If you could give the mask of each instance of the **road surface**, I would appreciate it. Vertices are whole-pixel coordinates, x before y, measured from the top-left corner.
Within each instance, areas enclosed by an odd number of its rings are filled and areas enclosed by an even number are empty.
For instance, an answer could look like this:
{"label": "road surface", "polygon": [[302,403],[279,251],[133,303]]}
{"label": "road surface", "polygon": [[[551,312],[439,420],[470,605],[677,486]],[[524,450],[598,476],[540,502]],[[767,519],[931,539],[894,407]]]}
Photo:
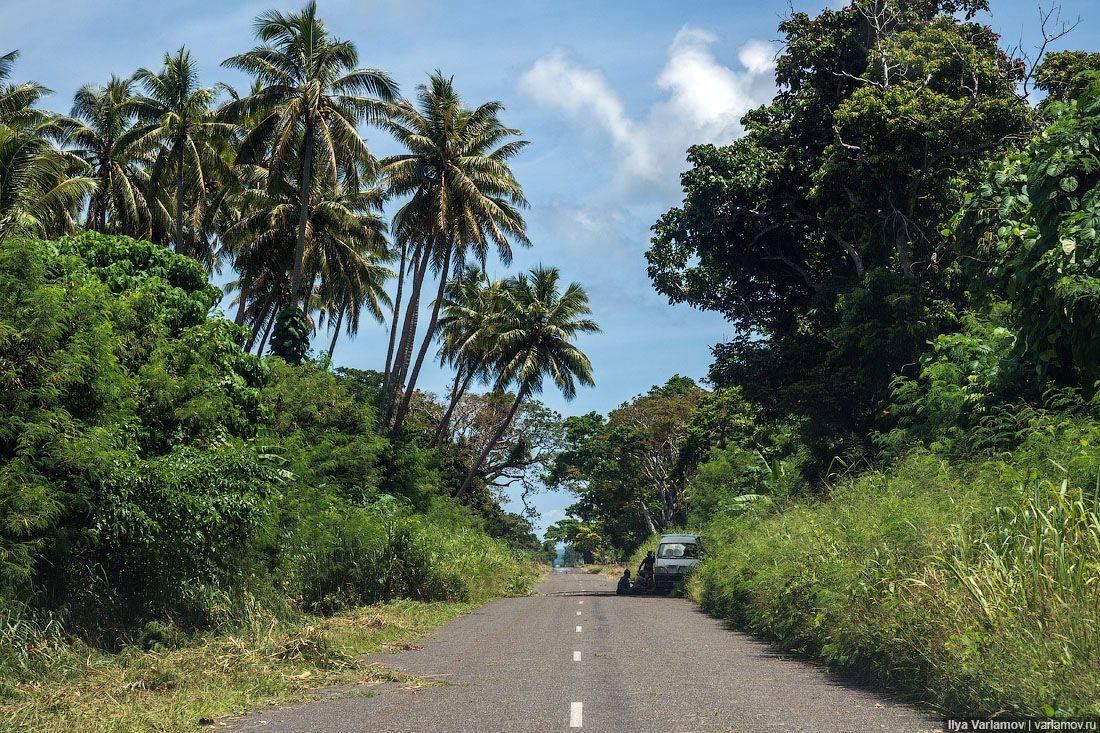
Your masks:
{"label": "road surface", "polygon": [[934,731],[940,729],[940,718],[862,689],[807,662],[788,658],[747,634],[728,630],[722,622],[704,615],[688,600],[659,597],[615,597],[613,579],[577,571],[552,573],[538,585],[539,596],[497,600],[433,633],[419,650],[370,656],[370,660],[442,683],[413,692],[396,685],[380,694],[329,699],[287,708],[261,711],[231,722],[229,730],[282,733],[532,733],[585,730],[607,733],[656,733],[794,731],[850,733],[854,731]]}

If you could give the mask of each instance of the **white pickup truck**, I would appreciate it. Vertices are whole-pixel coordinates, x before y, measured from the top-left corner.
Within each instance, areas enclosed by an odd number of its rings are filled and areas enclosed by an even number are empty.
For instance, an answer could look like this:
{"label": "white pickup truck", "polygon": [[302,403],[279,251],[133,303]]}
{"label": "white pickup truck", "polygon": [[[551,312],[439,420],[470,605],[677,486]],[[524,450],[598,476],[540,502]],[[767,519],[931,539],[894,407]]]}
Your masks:
{"label": "white pickup truck", "polygon": [[667,591],[680,584],[689,570],[699,563],[701,552],[700,536],[692,534],[666,534],[661,537],[657,550],[654,568],[654,591]]}

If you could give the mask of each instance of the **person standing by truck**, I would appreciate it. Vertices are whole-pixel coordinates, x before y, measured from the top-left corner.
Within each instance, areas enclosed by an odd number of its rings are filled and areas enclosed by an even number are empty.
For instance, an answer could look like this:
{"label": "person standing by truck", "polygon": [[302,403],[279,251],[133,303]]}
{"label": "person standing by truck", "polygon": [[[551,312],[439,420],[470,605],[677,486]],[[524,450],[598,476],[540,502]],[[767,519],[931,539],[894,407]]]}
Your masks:
{"label": "person standing by truck", "polygon": [[653,551],[649,551],[639,566],[639,576],[638,581],[640,587],[646,590],[652,590],[653,586],[654,575],[655,555]]}

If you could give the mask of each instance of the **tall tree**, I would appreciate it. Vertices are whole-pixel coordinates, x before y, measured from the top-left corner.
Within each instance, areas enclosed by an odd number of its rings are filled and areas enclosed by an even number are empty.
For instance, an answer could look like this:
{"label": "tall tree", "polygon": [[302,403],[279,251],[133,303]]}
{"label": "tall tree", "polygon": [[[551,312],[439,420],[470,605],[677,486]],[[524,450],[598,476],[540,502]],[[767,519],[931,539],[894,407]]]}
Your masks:
{"label": "tall tree", "polygon": [[33,81],[17,84],[6,82],[19,55],[16,50],[0,56],[0,191],[0,241],[13,234],[50,237],[71,232],[85,198],[95,192],[95,182],[88,174],[87,164],[77,155],[56,149],[51,141],[59,138],[64,132],[55,117],[34,106],[49,90]]}
{"label": "tall tree", "polygon": [[151,235],[150,213],[141,188],[136,181],[135,167],[140,165],[140,154],[129,135],[134,122],[136,111],[133,104],[133,79],[113,76],[106,85],[85,85],[76,92],[70,116],[59,121],[65,132],[65,140],[73,152],[87,162],[97,183],[96,192],[90,197],[86,220],[87,228],[106,233],[120,233],[148,240]]}
{"label": "tall tree", "polygon": [[233,131],[232,125],[220,119],[216,107],[218,88],[199,86],[197,64],[187,50],[182,47],[174,54],[165,54],[162,69],[158,73],[145,68],[137,70],[134,79],[144,87],[145,94],[136,96],[131,104],[141,122],[121,140],[123,144],[152,150],[153,158],[149,172],[153,187],[173,190],[174,203],[172,212],[175,250],[193,257],[210,269],[216,266],[216,255],[203,233],[204,205],[212,177],[230,178],[229,163],[225,158],[227,142]]}
{"label": "tall tree", "polygon": [[448,433],[451,418],[457,405],[476,378],[490,379],[490,367],[494,353],[494,340],[492,336],[498,320],[501,282],[489,282],[484,270],[468,265],[461,278],[448,284],[437,329],[441,337],[440,356],[442,363],[451,365],[455,371],[445,412],[439,422],[432,442],[437,445]]}
{"label": "tall tree", "polygon": [[540,267],[510,279],[502,289],[500,315],[495,335],[499,350],[496,360],[496,390],[514,387],[515,395],[510,410],[472,465],[456,495],[459,499],[466,494],[489,454],[510,424],[520,406],[527,397],[541,392],[547,378],[551,379],[568,401],[575,397],[577,384],[594,386],[590,360],[573,342],[579,334],[600,332],[597,323],[585,317],[591,314],[586,291],[577,283],[572,283],[563,291],[559,288],[560,273],[557,269]]}
{"label": "tall tree", "polygon": [[250,95],[228,106],[231,113],[251,115],[259,120],[242,141],[238,159],[246,163],[267,162],[271,169],[286,178],[288,165],[296,165],[301,173],[296,176],[306,194],[298,202],[296,242],[289,282],[290,302],[298,307],[310,289],[304,282],[306,241],[314,174],[317,168],[331,180],[350,175],[346,185],[352,190],[359,188],[355,174],[364,167],[371,169],[373,160],[356,126],[365,119],[374,120],[383,114],[386,103],[396,100],[398,88],[386,72],[358,67],[358,53],[353,42],[333,38],[317,15],[316,2],[309,2],[302,11],[290,14],[270,10],[255,20],[256,38],[266,44],[227,59],[222,65],[252,74],[259,85]]}
{"label": "tall tree", "polygon": [[[525,223],[520,210],[527,202],[507,163],[527,145],[526,141],[513,139],[521,131],[506,127],[498,119],[504,105],[491,101],[469,111],[454,88],[453,79],[436,70],[425,85],[418,86],[418,106],[406,101],[392,106],[390,117],[381,123],[409,152],[381,161],[390,195],[411,197],[393,218],[397,235],[415,247],[412,287],[396,363],[389,377],[382,420],[386,421],[403,386],[404,394],[393,418],[393,429],[398,431],[407,411],[421,370],[433,339],[449,273],[460,271],[470,257],[485,266],[491,244],[496,246],[498,256],[506,265],[511,259],[511,239],[528,246]],[[406,385],[404,379],[412,358],[421,289],[429,264],[440,276],[430,319]]]}
{"label": "tall tree", "polygon": [[[385,225],[380,216],[383,197],[380,187],[350,188],[346,178],[333,180],[326,174],[312,178],[306,241],[302,251],[303,278],[328,312],[344,322],[349,333],[357,332],[360,315],[365,312],[377,318],[390,302],[383,289],[385,280],[393,274],[384,264],[391,256],[385,240]],[[247,291],[252,301],[241,304],[251,316],[255,332],[272,319],[291,296],[287,275],[296,252],[296,235],[303,194],[293,166],[290,180],[272,171],[261,185],[242,190],[233,204],[242,212],[240,219],[223,232],[242,283],[240,297]]]}
{"label": "tall tree", "polygon": [[712,377],[719,386],[744,384],[748,396],[778,418],[791,414],[808,416],[805,436],[822,467],[837,453],[867,451],[867,439],[895,374],[911,367],[931,336],[953,326],[955,308],[965,299],[942,270],[948,248],[940,231],[981,169],[1029,128],[1031,114],[1016,85],[1023,79],[1022,65],[998,48],[996,34],[969,19],[987,4],[982,0],[921,0],[915,3],[857,0],[841,10],[825,10],[816,17],[797,12],[780,25],[787,44],[777,61],[775,101],[745,115],[746,136],[726,147],[699,145],[688,151],[692,168],[683,177],[685,201],[659,220],[647,258],[654,286],[671,300],[721,312],[737,325],[738,339],[718,347]]}

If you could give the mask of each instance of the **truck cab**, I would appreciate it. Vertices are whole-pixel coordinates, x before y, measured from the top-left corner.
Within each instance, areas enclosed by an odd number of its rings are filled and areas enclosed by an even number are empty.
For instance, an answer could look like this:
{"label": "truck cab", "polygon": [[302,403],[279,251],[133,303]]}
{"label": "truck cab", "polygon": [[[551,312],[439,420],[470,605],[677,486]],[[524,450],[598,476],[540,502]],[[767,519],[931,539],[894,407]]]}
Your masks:
{"label": "truck cab", "polygon": [[689,570],[698,564],[701,554],[701,544],[699,536],[694,534],[666,534],[661,537],[658,545],[654,567],[654,589],[667,591],[680,584]]}

